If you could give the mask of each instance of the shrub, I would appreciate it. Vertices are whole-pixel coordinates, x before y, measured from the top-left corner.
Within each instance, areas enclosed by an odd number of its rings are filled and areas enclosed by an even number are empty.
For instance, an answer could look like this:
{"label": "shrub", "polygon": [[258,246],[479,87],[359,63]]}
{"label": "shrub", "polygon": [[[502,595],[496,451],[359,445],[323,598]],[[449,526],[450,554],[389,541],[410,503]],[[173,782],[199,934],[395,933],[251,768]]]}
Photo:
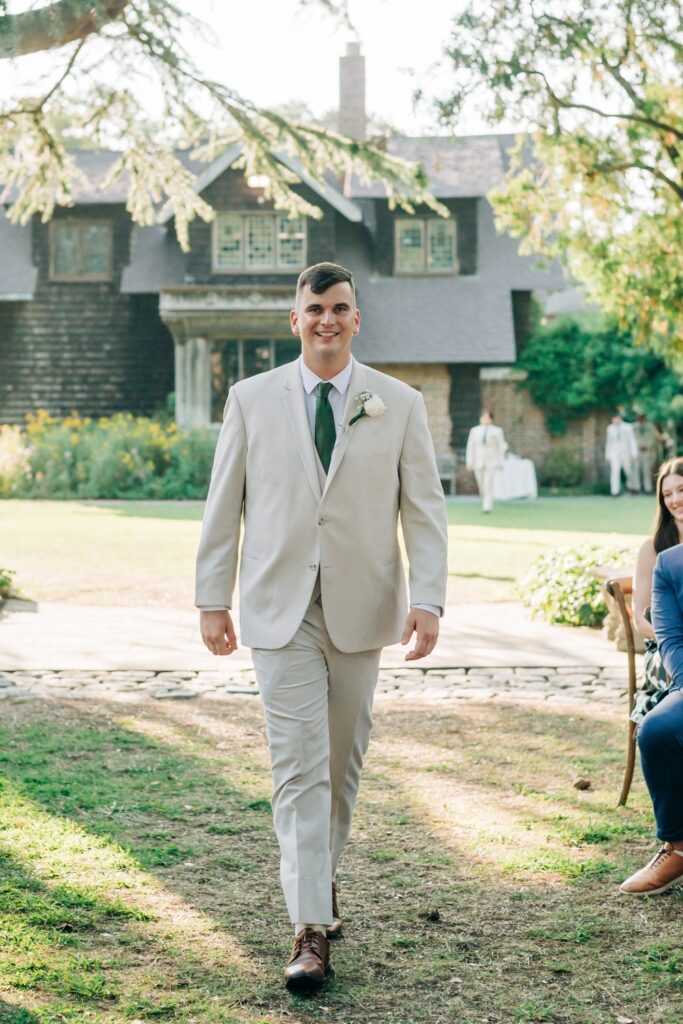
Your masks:
{"label": "shrub", "polygon": [[[57,421],[42,410],[28,416],[25,435],[16,433],[3,445],[0,436],[0,494],[40,498],[92,498],[165,499],[203,498],[207,491],[216,436],[209,430],[179,431],[174,423],[165,419],[138,417],[123,413],[95,421],[73,415]],[[12,445],[22,454],[2,459],[2,452],[13,450]],[[6,475],[2,476],[2,465],[9,465]]]}
{"label": "shrub", "polygon": [[12,497],[23,478],[30,473],[30,463],[29,452],[24,442],[23,434],[19,427],[4,425],[0,427],[0,498]]}
{"label": "shrub", "polygon": [[12,570],[0,568],[0,601],[17,595],[14,586],[13,578],[16,573]]}
{"label": "shrub", "polygon": [[539,471],[539,483],[543,486],[565,488],[576,488],[582,483],[585,468],[583,462],[574,453],[573,449],[566,445],[559,445],[550,450],[544,458]]}
{"label": "shrub", "polygon": [[530,609],[533,616],[549,622],[580,626],[600,627],[607,613],[607,607],[602,596],[602,581],[592,574],[591,569],[608,565],[621,566],[631,563],[635,558],[634,550],[624,547],[585,546],[555,551],[541,556],[532,566],[519,585],[520,596],[523,604]]}

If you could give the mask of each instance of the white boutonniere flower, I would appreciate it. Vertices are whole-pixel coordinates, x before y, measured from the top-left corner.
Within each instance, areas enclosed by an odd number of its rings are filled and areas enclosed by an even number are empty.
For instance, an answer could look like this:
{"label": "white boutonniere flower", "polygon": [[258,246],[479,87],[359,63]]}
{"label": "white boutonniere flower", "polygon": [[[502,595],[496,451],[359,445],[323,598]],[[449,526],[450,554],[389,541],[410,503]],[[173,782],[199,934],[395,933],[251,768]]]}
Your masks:
{"label": "white boutonniere flower", "polygon": [[384,413],[386,407],[380,396],[375,393],[368,391],[364,391],[355,396],[355,401],[361,407],[356,414],[349,422],[349,427],[365,416],[372,418],[378,417]]}

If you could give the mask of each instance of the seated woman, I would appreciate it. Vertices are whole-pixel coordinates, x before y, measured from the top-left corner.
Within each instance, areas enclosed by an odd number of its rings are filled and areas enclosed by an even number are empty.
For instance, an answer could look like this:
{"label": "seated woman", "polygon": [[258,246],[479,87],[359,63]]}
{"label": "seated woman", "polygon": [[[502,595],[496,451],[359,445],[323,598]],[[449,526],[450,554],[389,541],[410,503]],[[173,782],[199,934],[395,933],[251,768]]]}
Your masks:
{"label": "seated woman", "polygon": [[668,692],[669,682],[658,649],[650,617],[653,572],[657,556],[662,551],[683,542],[683,513],[679,510],[675,513],[672,505],[680,506],[680,500],[676,501],[676,480],[683,477],[683,459],[673,459],[664,463],[659,470],[656,483],[657,511],[652,535],[642,544],[637,556],[634,580],[633,604],[634,624],[639,634],[646,638],[644,658],[644,682],[637,692],[631,716],[632,720],[639,724],[643,718]]}
{"label": "seated woman", "polygon": [[675,527],[678,540],[658,554],[654,570],[652,586],[652,622],[664,667],[671,679],[670,687],[665,697],[645,715],[639,728],[638,737],[643,774],[653,803],[658,837],[663,844],[649,863],[622,884],[621,892],[638,896],[660,893],[683,881],[683,543],[683,458],[667,462],[660,471],[657,488],[660,512],[665,509]]}

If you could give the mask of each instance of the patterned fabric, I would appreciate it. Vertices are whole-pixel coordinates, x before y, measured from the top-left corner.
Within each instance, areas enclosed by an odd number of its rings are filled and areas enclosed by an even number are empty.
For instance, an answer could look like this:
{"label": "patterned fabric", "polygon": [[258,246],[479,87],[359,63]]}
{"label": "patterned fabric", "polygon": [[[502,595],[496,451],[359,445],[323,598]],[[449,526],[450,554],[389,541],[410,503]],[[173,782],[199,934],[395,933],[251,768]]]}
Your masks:
{"label": "patterned fabric", "polygon": [[653,709],[669,693],[670,682],[655,640],[646,639],[643,663],[644,669],[644,677],[642,685],[636,693],[632,712],[630,717],[633,722],[640,723],[647,713]]}

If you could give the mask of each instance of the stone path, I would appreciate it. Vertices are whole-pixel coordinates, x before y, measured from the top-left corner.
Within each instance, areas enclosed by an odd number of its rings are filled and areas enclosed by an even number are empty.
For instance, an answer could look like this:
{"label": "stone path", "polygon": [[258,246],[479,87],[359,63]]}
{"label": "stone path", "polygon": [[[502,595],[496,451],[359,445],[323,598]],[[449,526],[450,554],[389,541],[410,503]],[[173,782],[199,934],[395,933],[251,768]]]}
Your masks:
{"label": "stone path", "polygon": [[[489,668],[381,669],[377,696],[386,699],[416,699],[428,701],[457,700],[513,699],[610,703],[626,705],[626,668],[580,666],[553,668]],[[202,698],[217,700],[236,695],[256,696],[257,690],[252,668],[229,673],[214,671],[166,671],[134,670],[92,671],[83,670],[45,671],[0,671],[0,701],[23,701],[39,699],[95,700],[99,699],[133,701],[144,699],[183,700]]]}

